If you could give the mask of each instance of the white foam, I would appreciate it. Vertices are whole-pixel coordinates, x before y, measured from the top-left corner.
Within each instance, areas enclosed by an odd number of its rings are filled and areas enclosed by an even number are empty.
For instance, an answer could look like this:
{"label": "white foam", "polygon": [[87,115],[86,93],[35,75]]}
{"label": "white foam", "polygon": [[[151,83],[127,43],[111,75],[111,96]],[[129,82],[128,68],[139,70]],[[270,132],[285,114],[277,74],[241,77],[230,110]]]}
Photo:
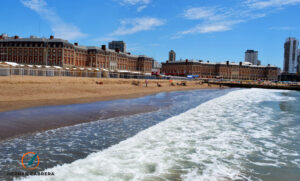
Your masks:
{"label": "white foam", "polygon": [[[171,118],[137,134],[137,135],[107,149],[96,153],[90,154],[87,158],[76,161],[70,164],[66,164],[45,170],[55,173],[55,177],[28,177],[23,179],[26,180],[96,180],[157,180],[161,179],[166,180],[220,180],[251,179],[245,174],[246,170],[242,164],[247,156],[254,152],[265,152],[262,148],[253,143],[250,139],[272,139],[271,125],[262,124],[270,119],[269,115],[273,111],[268,108],[260,108],[256,105],[263,101],[281,101],[287,99],[292,100],[291,98],[283,97],[276,94],[279,91],[256,89],[250,89],[235,91],[202,104],[197,107],[177,116]],[[258,162],[251,162],[256,165],[278,166],[279,162],[266,163]],[[272,152],[266,152],[266,156],[275,157],[278,156]],[[276,147],[277,145],[266,142],[268,147]]]}

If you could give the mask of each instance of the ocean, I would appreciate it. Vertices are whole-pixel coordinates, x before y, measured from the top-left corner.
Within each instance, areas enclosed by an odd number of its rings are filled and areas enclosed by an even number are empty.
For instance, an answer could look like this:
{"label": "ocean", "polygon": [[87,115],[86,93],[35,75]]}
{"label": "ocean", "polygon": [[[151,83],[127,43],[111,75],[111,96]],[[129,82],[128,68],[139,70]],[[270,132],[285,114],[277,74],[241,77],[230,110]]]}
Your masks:
{"label": "ocean", "polygon": [[109,119],[58,129],[6,141],[0,144],[0,165],[9,165],[4,169],[11,171],[19,167],[16,155],[31,150],[37,151],[41,158],[41,170],[55,173],[55,176],[42,177],[38,176],[20,177],[15,180],[94,180],[105,181],[142,180],[146,181],[173,180],[199,181],[204,180],[263,180],[267,181],[292,180],[300,180],[300,92],[291,91],[256,89],[225,89],[221,90],[190,91],[170,93],[164,93],[133,100],[136,104],[147,103],[158,107],[156,111],[128,116]]}

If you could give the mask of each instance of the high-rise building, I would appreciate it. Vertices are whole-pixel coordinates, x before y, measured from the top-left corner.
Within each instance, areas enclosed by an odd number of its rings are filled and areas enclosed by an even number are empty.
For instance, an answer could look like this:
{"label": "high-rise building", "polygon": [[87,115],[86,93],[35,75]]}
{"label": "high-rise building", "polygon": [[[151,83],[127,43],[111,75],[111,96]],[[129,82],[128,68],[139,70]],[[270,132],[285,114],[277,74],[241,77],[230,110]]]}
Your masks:
{"label": "high-rise building", "polygon": [[297,71],[299,75],[300,73],[300,49],[298,49],[297,52],[297,57],[298,55],[297,62]]}
{"label": "high-rise building", "polygon": [[300,74],[300,49],[298,49],[297,52],[297,73]]}
{"label": "high-rise building", "polygon": [[257,65],[259,64],[258,57],[258,51],[251,50],[247,50],[245,53],[245,62],[248,62],[254,64],[252,65]]}
{"label": "high-rise building", "polygon": [[111,41],[113,42],[109,42],[109,49],[115,50],[118,49],[122,52],[126,52],[126,43],[123,41]]}
{"label": "high-rise building", "polygon": [[176,60],[176,55],[175,51],[171,50],[169,53],[169,61],[171,62],[175,62]]}
{"label": "high-rise building", "polygon": [[297,68],[298,60],[297,62],[298,56],[297,57],[299,41],[295,38],[292,38],[290,37],[288,38],[287,38],[285,43],[284,46],[284,69],[283,71],[287,73],[295,73],[297,72]]}

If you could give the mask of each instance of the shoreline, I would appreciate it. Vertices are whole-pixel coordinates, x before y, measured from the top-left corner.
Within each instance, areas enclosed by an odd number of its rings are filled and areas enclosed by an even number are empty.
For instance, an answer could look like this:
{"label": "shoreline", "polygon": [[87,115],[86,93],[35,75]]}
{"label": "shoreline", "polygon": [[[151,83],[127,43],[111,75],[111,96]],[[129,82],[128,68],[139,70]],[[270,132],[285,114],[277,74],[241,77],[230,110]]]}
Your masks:
{"label": "shoreline", "polygon": [[[176,86],[170,86],[169,80],[148,80],[148,87],[145,87],[144,80],[124,79],[110,79],[104,78],[100,79],[94,78],[57,77],[35,77],[25,76],[26,77],[15,76],[11,77],[0,77],[0,90],[2,94],[0,97],[0,113],[4,112],[24,109],[45,106],[52,106],[76,104],[90,103],[102,101],[106,101],[136,98],[159,93],[164,92],[180,91],[202,89],[215,89],[220,87],[217,85],[212,85],[208,86],[207,84],[200,85],[195,82],[187,82],[187,86],[178,86],[175,84],[183,82],[179,80],[174,80],[173,82]],[[140,85],[138,86],[132,85],[132,81],[139,81]],[[101,81],[103,85],[96,84],[97,81]],[[163,87],[157,87],[157,83],[161,84]]]}
{"label": "shoreline", "polygon": [[[132,106],[129,108],[122,107],[111,110],[109,108],[105,108],[101,111],[97,110],[100,108],[94,103],[89,103],[85,104],[79,104],[57,106],[41,107],[24,110],[20,110],[8,112],[4,112],[3,114],[0,114],[0,142],[40,132],[57,129],[65,127],[72,126],[84,123],[87,123],[99,120],[99,119],[104,120],[122,116],[128,116],[136,114],[143,113],[151,112],[157,110],[157,108],[152,106],[141,105],[137,106]],[[81,110],[86,106],[92,108],[89,110]]]}
{"label": "shoreline", "polygon": [[[0,112],[0,142],[40,132],[71,126],[87,123],[99,120],[105,120],[122,116],[128,116],[143,113],[152,112],[157,110],[161,107],[168,106],[169,96],[168,92],[162,92],[162,95],[154,94],[145,96],[141,98],[121,99],[109,101],[100,101],[92,103],[75,104],[37,107],[19,110],[4,112]],[[156,102],[156,105],[148,105],[149,101],[152,102],[152,101]],[[219,89],[210,89],[214,91]],[[185,90],[189,92],[194,90]]]}
{"label": "shoreline", "polygon": [[[139,102],[134,99],[143,97],[150,99],[160,93],[168,94],[168,92],[208,89],[219,89],[219,86],[200,85],[195,82],[187,82],[187,86],[177,86],[181,81],[173,81],[176,86],[170,86],[169,80],[149,80],[147,88],[143,85],[138,86],[132,85],[132,81],[139,81],[141,80],[115,79],[65,78],[32,77],[0,77],[0,91],[4,94],[0,94],[0,141],[8,140],[17,137],[38,132],[49,130],[95,121],[103,118],[103,120],[120,116],[126,116],[154,111],[159,107],[145,104]],[[102,81],[103,85],[97,85],[95,81]],[[162,102],[169,101],[159,97]],[[157,82],[163,86],[157,88]],[[58,91],[55,95],[53,92]]]}

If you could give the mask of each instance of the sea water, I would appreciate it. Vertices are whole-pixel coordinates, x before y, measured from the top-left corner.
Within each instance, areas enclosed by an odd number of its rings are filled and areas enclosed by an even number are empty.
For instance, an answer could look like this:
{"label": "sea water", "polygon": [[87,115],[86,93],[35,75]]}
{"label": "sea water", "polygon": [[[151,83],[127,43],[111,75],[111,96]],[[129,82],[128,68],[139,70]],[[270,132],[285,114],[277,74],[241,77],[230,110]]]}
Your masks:
{"label": "sea water", "polygon": [[[183,107],[187,108],[188,102],[194,103],[192,98],[188,101],[178,102],[176,109],[161,109],[154,113],[149,113],[123,118],[118,124],[128,124],[127,138],[120,142],[113,143],[106,148],[99,151],[95,150],[86,157],[69,163],[62,163],[44,171],[54,172],[56,176],[48,177],[31,176],[21,179],[26,180],[113,180],[143,180],[147,181],[158,180],[190,180],[194,181],[209,180],[264,180],[268,181],[291,180],[299,180],[300,176],[300,93],[293,91],[254,89],[237,89],[227,94],[201,103],[195,107],[178,114],[178,110]],[[88,128],[94,132],[86,133],[89,137],[93,134],[102,134],[98,127],[94,125]],[[153,121],[165,117],[169,117],[151,126],[146,125],[145,120]],[[141,120],[135,123],[145,124],[145,126],[139,127],[130,124],[132,120]],[[124,125],[112,132],[126,135],[126,131],[121,129]],[[104,143],[101,137],[95,137],[93,144]],[[82,134],[82,129],[77,129],[77,135]],[[77,143],[70,143],[69,148],[73,147]],[[194,97],[198,95],[190,92]],[[67,155],[68,151],[61,151]],[[80,137],[75,140],[80,142]],[[106,128],[112,131],[113,128]],[[61,140],[65,140],[61,138],[55,141]]]}
{"label": "sea water", "polygon": [[194,108],[175,116],[169,118],[125,140],[106,149],[90,154],[86,158],[77,160],[69,164],[62,164],[46,170],[55,173],[55,177],[28,177],[23,180],[102,180],[143,180],[147,181],[162,180],[189,180],[193,181],[210,180],[264,180],[268,181],[285,180],[299,180],[300,176],[300,92],[291,91],[252,89],[240,89],[203,103]]}
{"label": "sea water", "polygon": [[[33,171],[39,172],[52,167],[72,162],[86,157],[92,153],[98,152],[129,138],[135,135],[139,132],[159,123],[171,117],[178,115],[207,101],[226,94],[236,89],[214,89],[210,90],[196,90],[188,91],[166,92],[138,98],[109,101],[61,106],[40,107],[8,112],[0,113],[0,120],[3,119],[8,123],[15,125],[20,119],[30,121],[31,118],[37,123],[40,118],[40,125],[46,121],[50,121],[54,116],[56,120],[66,121],[71,119],[76,115],[83,119],[85,114],[88,120],[92,117],[99,119],[89,123],[85,123],[42,132],[29,134],[12,139],[0,141],[0,180],[11,180],[14,178],[8,174],[15,172],[24,172],[29,171],[22,167],[21,161],[22,155],[28,152],[35,152],[40,157],[40,165]],[[123,114],[127,109],[130,113],[135,112],[136,107],[142,113],[136,114]],[[23,120],[22,124],[27,124]],[[150,113],[148,107],[151,107]],[[22,127],[21,124],[16,126]],[[63,119],[67,116],[67,120]]]}

